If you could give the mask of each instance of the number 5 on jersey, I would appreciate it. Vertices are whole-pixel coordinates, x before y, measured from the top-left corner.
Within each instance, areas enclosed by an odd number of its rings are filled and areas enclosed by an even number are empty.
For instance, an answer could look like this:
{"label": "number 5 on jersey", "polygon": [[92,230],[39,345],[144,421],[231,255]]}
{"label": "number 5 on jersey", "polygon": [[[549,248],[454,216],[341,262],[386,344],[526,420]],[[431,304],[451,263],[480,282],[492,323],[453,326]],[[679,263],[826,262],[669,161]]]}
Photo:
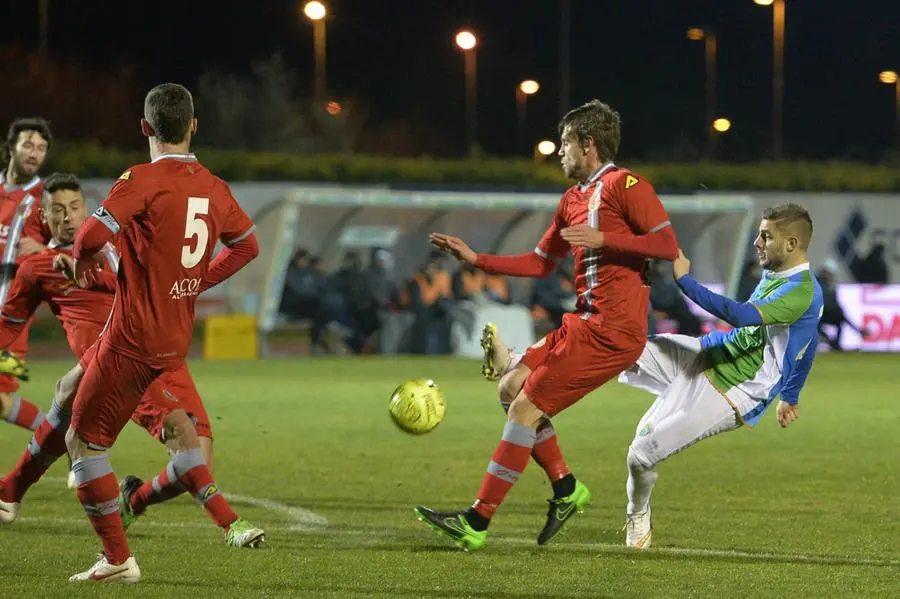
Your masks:
{"label": "number 5 on jersey", "polygon": [[209,198],[189,197],[188,201],[184,236],[187,241],[182,248],[181,257],[181,263],[184,268],[192,268],[199,264],[206,251],[209,239],[209,231],[207,223],[200,216],[207,215],[209,211]]}

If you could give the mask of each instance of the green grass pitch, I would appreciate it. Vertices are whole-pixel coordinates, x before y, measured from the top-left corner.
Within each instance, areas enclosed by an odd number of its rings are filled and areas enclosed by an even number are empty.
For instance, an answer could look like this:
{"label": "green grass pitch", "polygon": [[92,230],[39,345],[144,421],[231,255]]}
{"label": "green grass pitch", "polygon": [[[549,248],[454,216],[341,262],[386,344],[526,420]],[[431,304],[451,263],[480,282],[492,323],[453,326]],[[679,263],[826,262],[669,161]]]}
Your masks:
{"label": "green grass pitch", "polygon": [[[594,501],[551,545],[538,549],[534,540],[543,523],[550,490],[540,469],[532,463],[496,516],[485,552],[464,555],[413,518],[414,505],[459,509],[470,504],[503,426],[494,386],[480,378],[478,363],[452,359],[302,359],[247,363],[192,363],[192,369],[212,417],[216,442],[215,478],[241,515],[267,529],[267,546],[259,551],[230,549],[199,507],[184,497],[153,509],[129,531],[131,545],[145,576],[136,588],[70,588],[66,577],[91,565],[99,548],[73,492],[65,489],[62,462],[27,497],[16,524],[0,528],[0,597],[327,597],[659,598],[682,597],[900,597],[900,458],[897,356],[820,355],[802,397],[801,419],[781,431],[771,410],[756,430],[742,430],[702,442],[662,465],[654,500],[654,549],[639,555],[623,548],[625,454],[638,420],[653,398],[613,382],[556,418],[561,445],[572,469],[594,492]],[[393,427],[387,413],[389,394],[400,381],[425,376],[440,383],[447,397],[447,418],[434,432],[417,438]],[[117,474],[153,477],[167,462],[164,449],[131,424],[110,454]],[[32,364],[33,380],[22,392],[45,408],[56,377],[69,365],[63,361]],[[29,438],[25,432],[3,424],[0,428],[0,470],[11,468]]]}

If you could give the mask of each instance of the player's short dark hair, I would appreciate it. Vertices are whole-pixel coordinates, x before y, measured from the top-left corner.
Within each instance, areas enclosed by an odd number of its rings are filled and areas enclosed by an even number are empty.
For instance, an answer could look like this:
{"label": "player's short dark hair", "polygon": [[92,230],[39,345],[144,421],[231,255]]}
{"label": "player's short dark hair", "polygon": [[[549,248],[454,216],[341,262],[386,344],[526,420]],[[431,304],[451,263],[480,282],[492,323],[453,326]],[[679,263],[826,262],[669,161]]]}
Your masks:
{"label": "player's short dark hair", "polygon": [[79,178],[75,175],[70,173],[65,173],[55,172],[44,180],[44,186],[43,203],[46,207],[50,202],[52,194],[58,191],[68,190],[84,194]]}
{"label": "player's short dark hair", "polygon": [[615,159],[619,149],[621,137],[620,130],[621,119],[617,111],[601,101],[594,99],[589,102],[571,110],[563,116],[558,126],[560,136],[568,125],[580,143],[585,143],[589,137],[593,140],[601,160],[610,160]]}
{"label": "player's short dark hair", "polygon": [[8,162],[12,155],[16,144],[21,133],[25,131],[33,131],[39,134],[48,144],[48,148],[52,141],[52,133],[48,121],[39,117],[30,117],[28,118],[20,118],[13,121],[9,127],[7,137],[3,149],[2,157],[4,162]]}
{"label": "player's short dark hair", "polygon": [[156,86],[149,91],[144,101],[144,115],[154,132],[157,139],[163,143],[176,144],[184,141],[194,116],[193,100],[190,91],[181,85],[173,83],[165,83]]}
{"label": "player's short dark hair", "polygon": [[811,240],[813,229],[813,222],[807,210],[803,207],[794,203],[786,203],[769,207],[763,210],[762,218],[774,223],[778,228],[797,235],[802,249],[807,249]]}

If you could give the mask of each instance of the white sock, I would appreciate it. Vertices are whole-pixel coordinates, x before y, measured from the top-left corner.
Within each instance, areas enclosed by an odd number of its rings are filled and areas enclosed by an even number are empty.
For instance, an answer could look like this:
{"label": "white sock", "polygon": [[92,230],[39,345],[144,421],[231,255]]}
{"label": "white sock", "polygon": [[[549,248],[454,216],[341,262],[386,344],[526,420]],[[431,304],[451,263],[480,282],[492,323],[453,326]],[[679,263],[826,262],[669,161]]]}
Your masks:
{"label": "white sock", "polygon": [[505,374],[515,368],[522,359],[525,353],[516,353],[510,350],[509,356],[510,360],[506,368],[502,374]]}
{"label": "white sock", "polygon": [[636,459],[630,450],[628,456],[628,464],[629,474],[626,486],[628,501],[626,513],[632,515],[645,512],[649,507],[650,497],[658,476],[655,466],[645,466]]}

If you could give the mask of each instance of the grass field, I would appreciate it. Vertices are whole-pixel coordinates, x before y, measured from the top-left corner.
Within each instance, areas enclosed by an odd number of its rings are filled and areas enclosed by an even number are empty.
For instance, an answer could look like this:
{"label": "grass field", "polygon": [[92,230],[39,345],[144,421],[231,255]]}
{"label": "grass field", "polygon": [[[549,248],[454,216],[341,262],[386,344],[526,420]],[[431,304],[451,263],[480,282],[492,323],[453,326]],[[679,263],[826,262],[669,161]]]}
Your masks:
{"label": "grass field", "polygon": [[[469,505],[503,426],[494,386],[479,378],[477,363],[450,359],[281,360],[262,363],[220,364],[196,362],[192,368],[213,420],[216,443],[216,478],[243,516],[268,529],[267,547],[259,551],[230,549],[202,511],[185,498],[154,508],[128,532],[145,577],[136,588],[78,588],[77,596],[196,597],[643,597],[817,597],[900,597],[900,494],[897,389],[899,357],[850,355],[820,355],[802,399],[802,417],[787,431],[779,429],[771,412],[754,431],[739,431],[703,442],[662,465],[654,502],[654,549],[640,555],[622,548],[626,451],[638,419],[651,402],[650,395],[612,383],[557,418],[561,444],[572,469],[594,491],[595,501],[549,546],[539,549],[533,542],[542,525],[550,490],[540,469],[532,463],[493,522],[487,551],[470,555],[457,551],[414,519],[411,507],[421,503],[442,509]],[[0,530],[0,598],[73,596],[66,577],[91,565],[98,547],[74,493],[65,489],[62,463],[25,498],[20,521]],[[447,418],[433,434],[410,437],[393,428],[386,411],[390,391],[404,378],[432,376],[446,390]],[[131,424],[110,455],[118,475],[154,476],[167,462],[164,450]],[[24,391],[43,406],[66,362],[32,363],[33,380]],[[29,437],[22,431],[5,425],[0,428],[0,470],[11,468]]]}

